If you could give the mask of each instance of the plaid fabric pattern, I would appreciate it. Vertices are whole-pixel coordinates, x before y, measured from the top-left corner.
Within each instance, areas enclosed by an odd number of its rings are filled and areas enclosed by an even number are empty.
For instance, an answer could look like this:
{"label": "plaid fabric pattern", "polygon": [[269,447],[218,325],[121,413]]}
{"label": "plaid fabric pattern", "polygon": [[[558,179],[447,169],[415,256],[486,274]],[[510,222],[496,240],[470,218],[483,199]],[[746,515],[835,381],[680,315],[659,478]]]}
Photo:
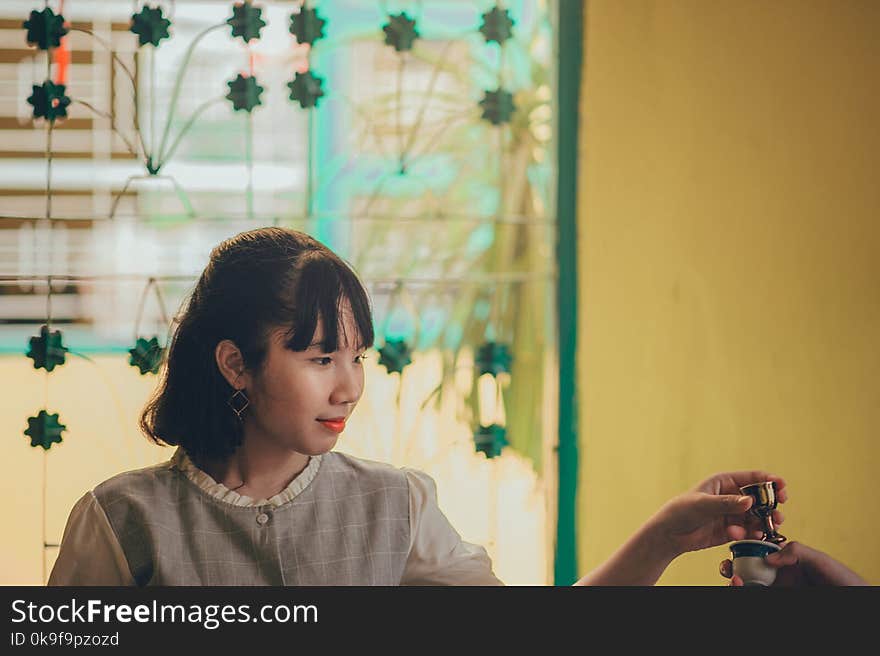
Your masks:
{"label": "plaid fabric pattern", "polygon": [[316,478],[295,498],[280,506],[239,507],[213,498],[168,463],[118,475],[95,488],[94,493],[107,516],[126,557],[137,585],[266,585],[277,586],[344,585],[399,585],[404,570],[410,546],[409,493],[405,472],[386,464],[368,461],[332,451],[323,456]]}

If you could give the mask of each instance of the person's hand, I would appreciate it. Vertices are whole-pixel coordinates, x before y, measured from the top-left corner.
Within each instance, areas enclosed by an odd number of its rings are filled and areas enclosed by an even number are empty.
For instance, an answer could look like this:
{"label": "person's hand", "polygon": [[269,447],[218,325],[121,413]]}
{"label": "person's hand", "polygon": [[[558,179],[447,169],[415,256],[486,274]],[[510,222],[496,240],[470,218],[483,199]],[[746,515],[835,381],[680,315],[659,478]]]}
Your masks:
{"label": "person's hand", "polygon": [[[866,581],[844,565],[826,554],[798,542],[789,542],[780,550],[765,557],[765,562],[778,569],[773,586],[818,586],[822,585],[839,586],[849,586],[868,585]],[[720,569],[722,576],[731,579],[730,586],[743,586],[742,578],[732,574],[732,562],[728,559],[721,562]]]}
{"label": "person's hand", "polygon": [[[741,471],[716,474],[702,482],[691,491],[675,497],[665,504],[650,520],[660,538],[674,556],[727,543],[733,541],[750,538],[760,539],[764,534],[760,520],[749,512],[753,502],[751,497],[741,495],[739,488],[752,483],[771,481],[776,482],[778,503],[784,503],[788,497],[784,480],[780,477],[761,471]],[[780,510],[774,510],[772,517],[774,524],[778,526],[785,520]]]}

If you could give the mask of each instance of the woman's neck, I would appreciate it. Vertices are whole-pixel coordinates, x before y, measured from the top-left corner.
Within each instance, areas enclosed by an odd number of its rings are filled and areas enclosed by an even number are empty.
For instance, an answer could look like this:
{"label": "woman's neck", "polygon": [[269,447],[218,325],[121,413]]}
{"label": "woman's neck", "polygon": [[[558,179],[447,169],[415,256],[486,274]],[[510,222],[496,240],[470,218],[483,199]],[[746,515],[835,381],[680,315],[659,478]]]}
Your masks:
{"label": "woman's neck", "polygon": [[309,456],[289,449],[280,449],[276,446],[256,439],[246,439],[232,456],[225,461],[208,463],[202,468],[216,481],[244,496],[256,499],[268,499],[284,490],[308,465]]}

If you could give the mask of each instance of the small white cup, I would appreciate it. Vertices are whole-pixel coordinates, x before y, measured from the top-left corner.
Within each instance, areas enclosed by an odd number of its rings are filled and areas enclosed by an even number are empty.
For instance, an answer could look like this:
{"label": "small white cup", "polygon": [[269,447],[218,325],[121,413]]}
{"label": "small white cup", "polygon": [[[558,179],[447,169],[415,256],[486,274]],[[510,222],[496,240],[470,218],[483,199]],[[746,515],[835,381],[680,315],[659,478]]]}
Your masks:
{"label": "small white cup", "polygon": [[732,543],[729,548],[732,554],[733,574],[738,576],[742,579],[745,586],[769,586],[775,581],[777,569],[771,566],[764,561],[765,556],[780,550],[779,546],[770,542],[759,540],[742,540]]}

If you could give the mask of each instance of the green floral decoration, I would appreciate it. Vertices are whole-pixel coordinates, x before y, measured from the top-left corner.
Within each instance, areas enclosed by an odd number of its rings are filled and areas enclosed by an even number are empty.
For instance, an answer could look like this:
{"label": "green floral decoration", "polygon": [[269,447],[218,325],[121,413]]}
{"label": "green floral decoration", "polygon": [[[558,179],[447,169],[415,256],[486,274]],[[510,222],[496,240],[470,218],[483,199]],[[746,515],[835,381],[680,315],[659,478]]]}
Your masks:
{"label": "green floral decoration", "polygon": [[155,47],[158,47],[160,41],[170,37],[169,28],[172,22],[163,16],[163,11],[161,7],[152,7],[144,6],[140,12],[132,15],[131,22],[130,31],[138,36],[139,46],[143,46],[149,43]]}
{"label": "green floral decoration", "polygon": [[243,110],[251,113],[257,105],[261,105],[260,95],[265,89],[258,84],[255,77],[239,74],[234,80],[227,82],[230,90],[226,98],[232,102],[235,111]]}
{"label": "green floral decoration", "polygon": [[501,455],[503,448],[509,444],[506,435],[506,428],[497,424],[492,424],[488,426],[481,425],[475,432],[473,437],[475,445],[475,451],[484,453],[486,457],[490,459]]}
{"label": "green floral decoration", "polygon": [[512,358],[508,345],[489,341],[485,343],[478,348],[475,361],[481,375],[489,373],[495,376],[502,373],[510,373]]}
{"label": "green floral decoration", "polygon": [[41,446],[45,450],[49,450],[53,443],[58,443],[62,442],[61,433],[66,430],[66,426],[59,423],[59,413],[49,414],[43,409],[37,415],[28,418],[28,428],[24,431],[24,435],[31,438],[31,446],[36,447]]}
{"label": "green floral decoration", "polygon": [[64,365],[66,358],[67,347],[63,346],[62,339],[62,333],[58,331],[49,332],[47,325],[43,325],[40,330],[40,335],[31,337],[29,341],[30,347],[26,357],[33,359],[35,369],[43,368],[50,372],[57,366]]}
{"label": "green floral decoration", "polygon": [[61,38],[69,32],[68,28],[64,26],[65,20],[61,14],[56,15],[50,8],[46,7],[43,11],[32,10],[28,19],[23,23],[23,27],[27,30],[26,41],[29,45],[35,46],[41,50],[47,50],[51,48],[59,47]]}
{"label": "green floral decoration", "polygon": [[287,84],[290,90],[289,100],[298,101],[302,108],[316,107],[318,103],[318,99],[324,95],[322,88],[323,78],[314,75],[310,72],[296,74],[294,80]]}
{"label": "green floral decoration", "polygon": [[301,44],[312,44],[316,41],[324,37],[324,28],[326,21],[320,17],[315,9],[308,9],[303,7],[300,13],[291,15],[291,23],[289,28],[289,32],[296,37],[297,42]]}
{"label": "green floral decoration", "polygon": [[514,103],[512,93],[500,88],[495,91],[490,91],[486,90],[484,97],[479,103],[483,108],[482,117],[490,122],[494,125],[498,125],[510,122],[511,117],[516,108]]}
{"label": "green floral decoration", "polygon": [[409,18],[405,12],[395,15],[389,15],[389,22],[382,27],[385,34],[385,43],[394,47],[399,52],[411,50],[414,40],[421,37],[415,26],[416,24],[415,20]]}
{"label": "green floral decoration", "polygon": [[34,119],[43,118],[53,123],[57,119],[67,118],[67,108],[71,101],[65,93],[67,86],[54,83],[50,80],[46,80],[42,85],[32,85],[32,94],[26,101],[33,106],[33,115]]}
{"label": "green floral decoration", "polygon": [[232,27],[232,38],[241,37],[246,43],[251,40],[260,38],[260,32],[266,23],[261,17],[262,9],[254,6],[248,1],[236,3],[233,7],[233,15],[225,22]]}
{"label": "green floral decoration", "polygon": [[157,336],[154,336],[148,340],[141,337],[137,339],[135,347],[129,350],[130,355],[129,364],[138,368],[142,376],[148,373],[156,374],[159,370],[164,354],[164,350],[159,344]]}
{"label": "green floral decoration", "polygon": [[512,29],[514,22],[510,17],[508,10],[495,6],[492,10],[482,14],[483,23],[479,29],[487,42],[494,41],[501,44],[512,36]]}
{"label": "green floral decoration", "polygon": [[412,362],[411,356],[412,352],[405,340],[386,340],[385,345],[378,350],[380,355],[379,364],[386,367],[389,373],[402,373],[403,369]]}

